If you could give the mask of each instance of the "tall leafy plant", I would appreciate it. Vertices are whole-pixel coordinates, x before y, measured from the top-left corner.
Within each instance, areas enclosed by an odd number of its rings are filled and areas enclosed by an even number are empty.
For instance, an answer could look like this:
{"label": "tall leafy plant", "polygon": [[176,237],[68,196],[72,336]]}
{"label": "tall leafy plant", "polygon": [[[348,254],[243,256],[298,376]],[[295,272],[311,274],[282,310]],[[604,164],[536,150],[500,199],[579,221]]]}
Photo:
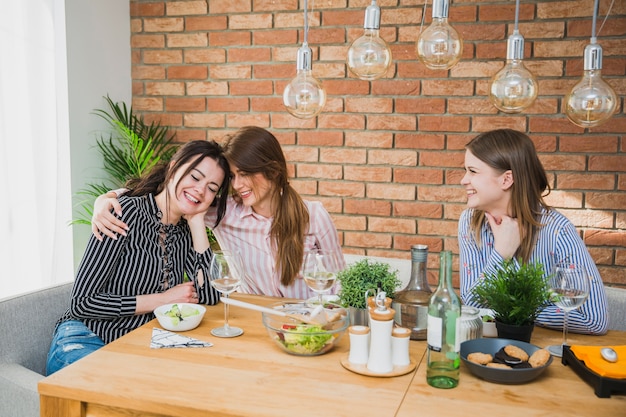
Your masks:
{"label": "tall leafy plant", "polygon": [[79,215],[72,223],[77,224],[90,224],[93,211],[93,203],[98,196],[110,190],[122,187],[128,179],[140,177],[160,161],[170,159],[178,147],[173,143],[175,134],[167,127],[155,122],[147,124],[142,117],[135,114],[124,102],[116,103],[107,95],[105,99],[109,107],[108,109],[96,109],[93,113],[104,119],[108,124],[111,131],[107,134],[100,134],[96,141],[97,147],[103,158],[104,169],[108,176],[99,183],[91,183],[77,193],[81,198],[79,204],[81,208]]}

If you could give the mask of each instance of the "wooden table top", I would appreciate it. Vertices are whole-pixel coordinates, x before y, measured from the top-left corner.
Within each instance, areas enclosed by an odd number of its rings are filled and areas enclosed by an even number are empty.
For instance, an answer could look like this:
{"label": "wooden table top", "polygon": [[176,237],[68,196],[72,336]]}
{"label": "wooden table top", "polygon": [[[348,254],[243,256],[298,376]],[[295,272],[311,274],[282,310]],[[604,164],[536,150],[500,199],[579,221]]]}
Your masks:
{"label": "wooden table top", "polygon": [[[41,416],[141,416],[146,417],[169,416],[272,416],[401,416],[428,415],[448,416],[472,413],[513,416],[626,416],[626,395],[614,395],[608,399],[597,398],[592,388],[556,358],[545,373],[538,380],[522,385],[503,385],[490,383],[476,378],[462,365],[459,387],[449,390],[434,389],[426,384],[425,341],[410,341],[410,357],[418,364],[416,370],[405,375],[390,378],[368,377],[348,371],[340,364],[350,351],[347,332],[331,352],[317,357],[302,357],[286,354],[271,342],[261,320],[261,313],[233,306],[230,310],[230,324],[244,328],[244,335],[230,339],[216,338],[209,333],[211,329],[223,324],[223,304],[208,307],[200,327],[182,334],[214,343],[210,348],[150,349],[151,330],[159,325],[156,319],[40,382]],[[626,344],[626,332],[613,332],[601,337],[570,334],[571,344]],[[543,346],[560,342],[561,332],[536,328],[531,343]],[[237,294],[233,297],[261,305],[270,305],[278,300],[271,298]]]}

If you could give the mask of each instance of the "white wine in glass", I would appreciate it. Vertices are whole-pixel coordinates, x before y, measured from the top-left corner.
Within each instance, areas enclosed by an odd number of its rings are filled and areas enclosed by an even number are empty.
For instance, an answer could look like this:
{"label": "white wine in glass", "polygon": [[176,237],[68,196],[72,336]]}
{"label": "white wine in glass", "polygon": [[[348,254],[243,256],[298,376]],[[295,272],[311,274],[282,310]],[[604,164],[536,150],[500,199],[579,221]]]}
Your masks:
{"label": "white wine in glass", "polygon": [[562,357],[563,351],[563,346],[567,344],[568,322],[568,313],[578,308],[587,300],[590,290],[590,278],[585,268],[573,265],[557,267],[555,273],[550,279],[550,284],[551,299],[555,305],[564,310],[563,335],[563,340],[561,345],[554,345],[548,346],[549,353],[557,357]]}
{"label": "white wine in glass", "polygon": [[[228,298],[229,294],[237,290],[240,286],[243,275],[243,265],[239,253],[225,250],[222,250],[214,252],[210,267],[210,284],[226,298]],[[224,302],[224,326],[212,329],[211,334],[218,337],[235,337],[243,334],[243,329],[236,327],[231,327],[228,322],[229,310],[229,305]]]}
{"label": "white wine in glass", "polygon": [[314,250],[306,253],[304,259],[302,271],[303,279],[308,287],[317,294],[318,298],[317,303],[324,305],[323,294],[330,290],[335,283],[337,274],[340,268],[339,260],[335,252]]}

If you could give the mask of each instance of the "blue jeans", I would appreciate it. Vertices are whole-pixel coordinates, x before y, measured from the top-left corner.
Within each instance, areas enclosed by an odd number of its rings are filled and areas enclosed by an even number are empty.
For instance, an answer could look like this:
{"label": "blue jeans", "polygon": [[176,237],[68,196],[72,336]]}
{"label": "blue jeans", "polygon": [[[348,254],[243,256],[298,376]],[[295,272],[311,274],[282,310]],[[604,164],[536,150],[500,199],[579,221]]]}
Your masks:
{"label": "blue jeans", "polygon": [[92,332],[88,327],[78,320],[69,320],[60,324],[55,331],[47,358],[46,371],[48,376],[68,365],[97,350],[105,345],[102,339]]}

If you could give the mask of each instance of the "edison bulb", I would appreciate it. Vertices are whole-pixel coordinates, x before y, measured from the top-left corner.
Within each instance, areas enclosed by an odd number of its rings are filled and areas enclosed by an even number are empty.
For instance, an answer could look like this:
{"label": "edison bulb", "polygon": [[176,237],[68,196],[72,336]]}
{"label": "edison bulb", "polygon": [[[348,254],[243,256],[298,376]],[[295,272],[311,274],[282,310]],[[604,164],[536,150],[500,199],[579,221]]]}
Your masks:
{"label": "edison bulb", "polygon": [[615,112],[617,105],[617,97],[615,91],[601,78],[602,60],[602,49],[592,38],[592,43],[585,48],[584,57],[584,67],[582,79],[575,85],[565,99],[566,114],[569,120],[578,126],[586,128],[598,126],[607,121]]}
{"label": "edison bulb", "polygon": [[305,44],[298,50],[297,65],[297,72],[296,76],[286,87],[283,94],[283,102],[288,112],[294,116],[303,119],[307,119],[317,116],[322,110],[325,104],[326,98],[326,94],[320,81],[313,77],[311,69],[311,49]]}
{"label": "edison bulb", "polygon": [[522,61],[524,46],[524,38],[516,31],[509,37],[507,47],[507,60],[505,66],[492,77],[490,88],[490,98],[495,107],[501,111],[508,113],[518,113],[530,106],[536,98],[538,93],[538,85],[532,73],[526,69]]}
{"label": "edison bulb", "polygon": [[430,69],[448,69],[454,66],[460,59],[462,54],[463,44],[461,37],[455,29],[448,24],[448,0],[433,0],[432,9],[432,22],[430,26],[420,34],[417,43],[417,54],[419,59]]}
{"label": "edison bulb", "polygon": [[391,50],[385,41],[379,36],[380,18],[380,9],[375,0],[371,5],[367,7],[365,14],[364,29],[364,34],[353,42],[348,49],[347,60],[348,69],[353,74],[360,79],[367,80],[374,80],[383,76],[387,71],[391,63]]}

